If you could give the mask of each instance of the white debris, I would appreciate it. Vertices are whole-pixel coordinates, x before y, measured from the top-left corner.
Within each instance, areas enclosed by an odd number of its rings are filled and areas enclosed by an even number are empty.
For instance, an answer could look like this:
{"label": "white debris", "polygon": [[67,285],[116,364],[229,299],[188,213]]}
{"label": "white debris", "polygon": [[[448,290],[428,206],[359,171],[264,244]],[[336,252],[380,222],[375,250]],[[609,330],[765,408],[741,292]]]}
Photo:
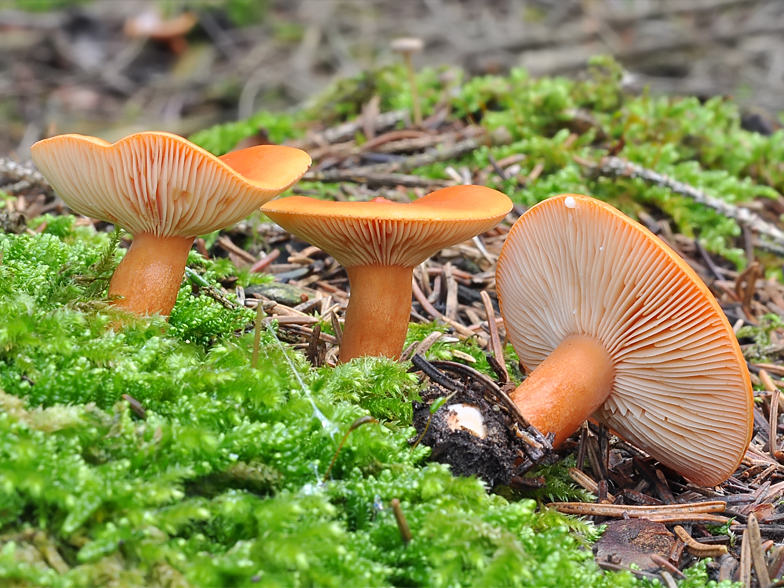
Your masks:
{"label": "white debris", "polygon": [[460,430],[466,430],[478,437],[482,439],[487,438],[487,432],[481,412],[476,406],[460,403],[451,405],[446,408],[449,412],[447,416],[447,421],[450,428],[455,431]]}

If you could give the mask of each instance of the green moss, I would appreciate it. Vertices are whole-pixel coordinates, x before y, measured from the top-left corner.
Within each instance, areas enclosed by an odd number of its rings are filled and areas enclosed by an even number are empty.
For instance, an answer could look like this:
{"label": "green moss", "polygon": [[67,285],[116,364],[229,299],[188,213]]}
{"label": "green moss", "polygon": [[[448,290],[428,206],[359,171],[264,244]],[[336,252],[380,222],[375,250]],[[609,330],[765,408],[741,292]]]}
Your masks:
{"label": "green moss", "polygon": [[395,423],[410,423],[413,415],[411,402],[418,398],[418,390],[417,375],[407,373],[407,365],[381,358],[366,357],[357,359],[347,364],[342,364],[335,368],[321,368],[319,377],[313,382],[314,389],[337,400],[355,403],[365,409],[376,418]]}
{"label": "green moss", "polygon": [[[487,168],[490,154],[497,160],[513,154],[524,155],[522,174],[528,175],[536,166],[544,166],[537,180],[523,183],[491,176],[488,184],[509,194],[515,202],[530,206],[556,193],[573,192],[590,194],[615,205],[634,217],[642,206],[659,209],[672,218],[679,232],[698,238],[708,250],[728,258],[741,268],[745,265],[744,251],[733,243],[741,230],[732,220],[661,187],[648,185],[640,180],[594,178],[577,161],[599,161],[612,145],[620,147],[618,155],[706,191],[711,195],[736,204],[748,203],[758,196],[776,198],[784,189],[784,171],[778,163],[784,158],[784,130],[768,137],[741,129],[739,109],[732,101],[719,97],[703,102],[691,97],[632,96],[623,92],[621,66],[607,58],[594,58],[588,76],[580,81],[563,78],[532,78],[523,70],[513,70],[508,77],[486,76],[467,79],[458,71],[451,82],[441,81],[440,70],[426,68],[416,75],[424,116],[432,113],[436,104],[448,99],[454,116],[493,129],[504,126],[513,136],[513,144],[482,148],[458,160],[435,164],[414,170],[415,174],[442,179],[446,165],[467,165],[474,169]],[[192,140],[220,155],[242,139],[265,127],[274,142],[301,136],[301,126],[314,119],[330,125],[357,116],[363,106],[375,93],[381,97],[381,110],[411,109],[411,95],[404,67],[398,64],[335,83],[309,107],[295,115],[260,112],[246,121],[224,125],[193,135]],[[328,188],[316,188],[328,196]]]}
{"label": "green moss", "polygon": [[302,131],[297,128],[297,122],[303,118],[299,115],[284,113],[272,113],[265,111],[260,112],[245,120],[221,124],[198,132],[188,137],[191,141],[216,155],[222,155],[231,150],[242,140],[263,132],[272,143],[280,143],[287,139],[295,138],[301,135]]}
{"label": "green moss", "polygon": [[529,475],[533,477],[543,477],[546,482],[546,487],[529,492],[530,496],[547,502],[558,501],[562,502],[571,501],[594,502],[596,496],[574,483],[569,474],[569,469],[575,467],[576,459],[574,455],[570,455],[562,461],[552,465],[540,466],[534,469]]}
{"label": "green moss", "polygon": [[[217,586],[230,585],[299,585],[350,586],[507,584],[577,586],[632,585],[631,576],[599,572],[583,544],[596,536],[593,527],[553,512],[536,513],[532,501],[512,502],[490,494],[477,479],[454,478],[445,466],[424,464],[428,448],[409,449],[410,400],[418,390],[417,380],[402,365],[383,359],[361,359],[334,369],[312,370],[302,355],[285,350],[268,330],[263,333],[258,369],[248,367],[253,336],[235,329],[250,319],[244,310],[228,310],[207,296],[194,297],[190,284],[184,283],[169,324],[157,318],[129,320],[114,330],[108,325],[122,315],[101,301],[103,293],[88,292],[86,277],[107,254],[108,237],[77,238],[73,225],[63,220],[60,235],[0,236],[4,290],[0,299],[0,533],[0,580],[22,586],[141,585]],[[351,422],[370,412],[385,422],[353,430],[325,482],[321,480]],[[415,539],[403,546],[389,504],[394,497],[401,501]],[[227,268],[193,256],[191,265],[210,284]],[[143,420],[121,397],[126,393],[145,408]],[[52,565],[54,548],[63,566]]]}
{"label": "green moss", "polygon": [[70,9],[77,6],[89,3],[92,0],[0,0],[0,10],[23,10],[31,12],[46,12],[58,10]]}
{"label": "green moss", "polygon": [[[479,123],[491,130],[504,126],[514,138],[510,145],[481,148],[459,160],[429,165],[412,172],[427,177],[444,179],[446,165],[466,165],[475,170],[489,167],[489,154],[498,160],[513,154],[524,155],[522,174],[528,175],[536,166],[544,166],[538,179],[521,184],[515,178],[504,181],[492,174],[488,184],[507,193],[515,202],[530,206],[556,193],[573,192],[590,194],[611,203],[634,217],[642,206],[658,208],[670,216],[681,233],[698,238],[708,250],[732,260],[740,269],[745,265],[744,252],[733,244],[740,231],[735,222],[662,188],[635,180],[594,178],[577,161],[599,161],[611,145],[621,146],[618,155],[694,186],[731,203],[747,203],[759,196],[776,198],[784,188],[784,173],[778,163],[784,155],[784,131],[768,137],[741,129],[738,107],[728,99],[714,98],[703,103],[692,97],[672,97],[630,96],[621,89],[622,72],[618,64],[607,58],[594,58],[587,78],[579,81],[562,78],[532,78],[523,70],[513,70],[508,77],[488,76],[472,78],[462,83],[450,99],[454,115],[470,123]],[[410,93],[403,68],[396,66],[377,71],[372,81],[363,73],[364,83],[383,89],[387,108],[410,108]],[[425,115],[429,114],[445,90],[434,70],[423,70],[417,77]]]}
{"label": "green moss", "polygon": [[743,343],[747,340],[751,340],[751,344],[743,347],[744,355],[747,359],[764,362],[769,360],[768,356],[776,351],[776,346],[772,345],[771,334],[776,330],[784,327],[784,322],[780,316],[776,314],[770,313],[762,317],[759,325],[745,325],[738,330],[737,335],[738,339]]}

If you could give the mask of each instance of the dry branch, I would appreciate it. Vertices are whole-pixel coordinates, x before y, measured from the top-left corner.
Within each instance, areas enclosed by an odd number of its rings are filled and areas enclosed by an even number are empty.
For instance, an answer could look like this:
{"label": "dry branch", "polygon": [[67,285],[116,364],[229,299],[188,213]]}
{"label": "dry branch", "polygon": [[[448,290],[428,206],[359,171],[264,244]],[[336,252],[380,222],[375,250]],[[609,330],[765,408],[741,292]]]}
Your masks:
{"label": "dry branch", "polygon": [[701,190],[683,182],[674,179],[668,176],[618,157],[604,157],[598,165],[592,168],[595,174],[610,177],[623,177],[637,179],[666,188],[677,194],[688,198],[734,220],[740,225],[748,228],[770,239],[779,247],[784,247],[784,233],[774,225],[765,221],[757,215],[745,208],[732,205]]}
{"label": "dry branch", "polygon": [[365,184],[369,186],[397,186],[431,188],[437,188],[451,186],[454,182],[425,178],[420,176],[385,173],[366,173],[360,168],[342,170],[333,170],[321,172],[308,172],[303,176],[303,180],[330,183],[347,182],[361,184]]}

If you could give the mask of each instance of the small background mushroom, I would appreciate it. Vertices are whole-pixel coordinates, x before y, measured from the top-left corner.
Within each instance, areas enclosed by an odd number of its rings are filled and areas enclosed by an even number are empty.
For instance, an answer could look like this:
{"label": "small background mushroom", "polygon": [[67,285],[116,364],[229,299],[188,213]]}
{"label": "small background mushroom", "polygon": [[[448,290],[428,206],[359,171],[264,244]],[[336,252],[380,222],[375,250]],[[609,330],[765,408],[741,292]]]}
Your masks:
{"label": "small background mushroom", "polygon": [[401,54],[404,59],[408,75],[410,89],[411,93],[414,119],[414,123],[417,127],[422,124],[422,115],[416,79],[416,72],[413,63],[413,54],[420,52],[425,47],[423,42],[420,38],[406,37],[395,39],[391,44],[392,51]]}

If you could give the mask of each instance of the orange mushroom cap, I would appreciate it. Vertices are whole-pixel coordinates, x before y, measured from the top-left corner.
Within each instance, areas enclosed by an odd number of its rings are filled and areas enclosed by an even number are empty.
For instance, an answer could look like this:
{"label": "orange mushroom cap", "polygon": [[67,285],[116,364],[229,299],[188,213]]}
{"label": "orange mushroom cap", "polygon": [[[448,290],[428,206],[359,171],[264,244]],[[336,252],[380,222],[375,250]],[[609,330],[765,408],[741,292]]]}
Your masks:
{"label": "orange mushroom cap", "polygon": [[32,159],[59,196],[77,213],[118,224],[133,234],[148,233],[158,236],[180,236],[195,237],[236,223],[295,183],[309,167],[311,160],[305,151],[283,146],[258,146],[227,154],[219,158],[179,136],[162,132],[143,132],[128,136],[113,144],[97,138],[71,134],[58,136],[40,141],[32,147]]}
{"label": "orange mushroom cap", "polygon": [[687,478],[699,484],[714,485],[731,476],[743,457],[752,434],[753,404],[750,377],[736,337],[715,298],[692,269],[651,232],[603,202],[582,195],[562,195],[545,200],[525,213],[512,228],[499,258],[496,278],[500,306],[509,338],[523,364],[530,369],[540,365],[568,336],[587,335],[601,342],[612,360],[614,375],[612,391],[592,417]]}
{"label": "orange mushroom cap", "polygon": [[410,203],[398,203],[380,199],[368,202],[342,202],[326,201],[303,197],[289,197],[262,206],[262,211],[280,226],[332,255],[340,264],[347,268],[365,265],[390,265],[414,267],[441,249],[467,240],[495,226],[512,209],[512,202],[503,193],[482,186],[466,185],[440,189]]}

